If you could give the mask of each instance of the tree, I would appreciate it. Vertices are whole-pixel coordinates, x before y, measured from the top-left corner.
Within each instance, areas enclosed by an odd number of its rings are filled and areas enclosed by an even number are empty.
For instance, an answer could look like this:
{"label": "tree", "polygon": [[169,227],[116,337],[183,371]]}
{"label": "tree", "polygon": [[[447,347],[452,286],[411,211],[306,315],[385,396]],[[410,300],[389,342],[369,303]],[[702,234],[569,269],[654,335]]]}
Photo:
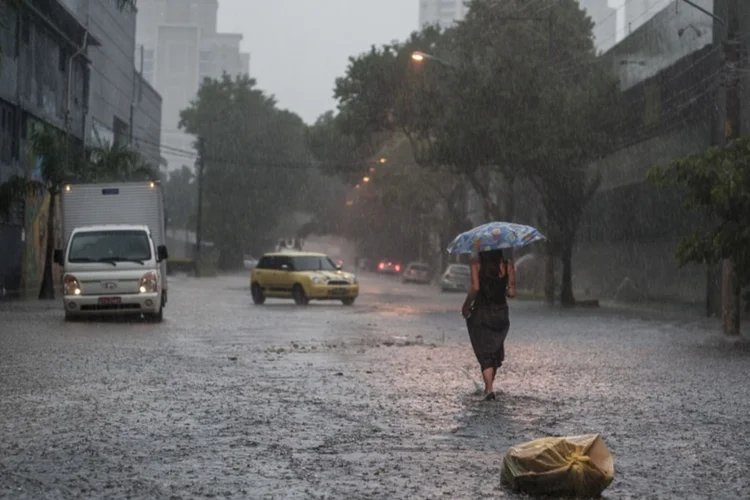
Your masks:
{"label": "tree", "polygon": [[165,198],[165,205],[168,219],[168,223],[170,227],[186,230],[194,226],[197,206],[197,191],[196,176],[193,169],[183,165],[181,169],[170,172],[168,179],[164,184]]}
{"label": "tree", "polygon": [[224,75],[222,79],[204,81],[195,100],[181,114],[180,128],[205,140],[203,189],[204,197],[203,226],[206,230],[205,236],[217,246],[220,252],[219,263],[221,267],[229,268],[241,265],[243,253],[255,254],[262,253],[271,242],[271,234],[283,213],[297,209],[305,198],[300,192],[311,174],[312,165],[307,146],[305,125],[297,115],[277,109],[274,99],[256,88],[256,81],[245,75],[234,78]]}
{"label": "tree", "polygon": [[[727,258],[733,263],[737,277],[738,288],[732,292],[739,295],[740,289],[745,288],[746,308],[750,309],[750,137],[741,137],[722,147],[712,147],[702,152],[672,162],[666,167],[654,166],[648,173],[649,180],[655,184],[664,187],[677,187],[685,192],[685,208],[699,212],[705,216],[705,226],[697,229],[681,241],[675,253],[680,267],[690,263],[701,264],[716,264]],[[733,321],[739,326],[739,311],[732,311],[725,321]]]}

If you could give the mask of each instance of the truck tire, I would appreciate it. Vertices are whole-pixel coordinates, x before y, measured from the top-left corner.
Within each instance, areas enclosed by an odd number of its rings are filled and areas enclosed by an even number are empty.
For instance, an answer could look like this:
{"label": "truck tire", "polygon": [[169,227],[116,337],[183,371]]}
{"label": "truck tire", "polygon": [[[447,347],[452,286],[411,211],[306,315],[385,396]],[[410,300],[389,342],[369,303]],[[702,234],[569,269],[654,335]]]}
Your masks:
{"label": "truck tire", "polygon": [[146,315],[146,319],[151,322],[156,323],[161,323],[163,320],[163,306],[161,306],[158,311],[159,312],[154,313],[150,313]]}

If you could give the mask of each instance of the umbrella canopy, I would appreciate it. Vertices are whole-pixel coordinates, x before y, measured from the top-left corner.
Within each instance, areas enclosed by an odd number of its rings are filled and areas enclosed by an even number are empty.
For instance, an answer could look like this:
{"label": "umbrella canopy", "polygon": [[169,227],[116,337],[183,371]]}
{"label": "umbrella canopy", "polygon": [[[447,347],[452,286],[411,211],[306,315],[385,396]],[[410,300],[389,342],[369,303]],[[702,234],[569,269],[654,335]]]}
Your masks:
{"label": "umbrella canopy", "polygon": [[489,222],[458,235],[447,248],[448,253],[455,255],[509,248],[521,247],[546,238],[535,228],[530,226],[505,222]]}

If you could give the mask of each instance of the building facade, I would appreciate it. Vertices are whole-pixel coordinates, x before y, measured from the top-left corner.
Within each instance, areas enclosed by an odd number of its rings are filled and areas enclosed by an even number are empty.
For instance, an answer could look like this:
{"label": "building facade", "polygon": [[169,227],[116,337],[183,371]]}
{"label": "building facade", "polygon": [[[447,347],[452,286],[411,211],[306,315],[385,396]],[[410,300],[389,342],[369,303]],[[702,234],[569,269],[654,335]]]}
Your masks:
{"label": "building facade", "polygon": [[432,25],[436,24],[444,28],[448,28],[454,25],[458,21],[464,18],[468,9],[465,0],[419,0],[419,26]]}
{"label": "building facade", "polygon": [[[116,138],[126,143],[135,145],[135,123],[142,130],[149,147],[139,150],[151,163],[159,163],[160,135],[161,109],[161,97],[156,93],[136,92],[140,78],[134,67],[135,11],[130,5],[122,11],[116,8],[116,0],[31,0],[21,3],[19,11],[4,2],[0,5],[0,42],[3,54],[0,70],[0,184],[16,174],[33,178],[41,176],[40,162],[29,149],[29,139],[39,126],[52,127],[66,133],[78,144],[88,146],[99,145],[101,140],[112,141]],[[44,262],[43,253],[47,239],[46,222],[50,215],[46,195],[29,197],[8,215],[0,215],[0,296],[11,293],[30,294],[38,290]],[[58,231],[50,237],[60,238]]]}
{"label": "building facade", "polygon": [[222,33],[217,32],[218,0],[138,0],[139,11],[136,54],[142,65],[144,78],[164,97],[162,120],[162,136],[165,146],[164,154],[170,171],[179,168],[183,165],[193,166],[196,158],[194,148],[195,138],[179,130],[179,115],[196,96],[201,82],[206,78],[219,78],[225,73],[234,76],[249,73],[250,56],[240,50],[242,34]]}

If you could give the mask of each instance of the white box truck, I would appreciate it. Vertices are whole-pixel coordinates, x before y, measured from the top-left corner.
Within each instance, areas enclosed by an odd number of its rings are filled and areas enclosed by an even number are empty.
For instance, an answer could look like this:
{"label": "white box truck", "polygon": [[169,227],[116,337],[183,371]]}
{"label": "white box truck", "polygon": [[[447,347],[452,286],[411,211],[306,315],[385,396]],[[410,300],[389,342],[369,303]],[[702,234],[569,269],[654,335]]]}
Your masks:
{"label": "white box truck", "polygon": [[164,204],[160,184],[156,181],[103,184],[73,184],[64,186],[61,195],[64,249],[55,250],[54,261],[63,267],[63,298],[66,321],[88,315],[142,315],[151,320],[161,321],[167,300],[167,257]]}

